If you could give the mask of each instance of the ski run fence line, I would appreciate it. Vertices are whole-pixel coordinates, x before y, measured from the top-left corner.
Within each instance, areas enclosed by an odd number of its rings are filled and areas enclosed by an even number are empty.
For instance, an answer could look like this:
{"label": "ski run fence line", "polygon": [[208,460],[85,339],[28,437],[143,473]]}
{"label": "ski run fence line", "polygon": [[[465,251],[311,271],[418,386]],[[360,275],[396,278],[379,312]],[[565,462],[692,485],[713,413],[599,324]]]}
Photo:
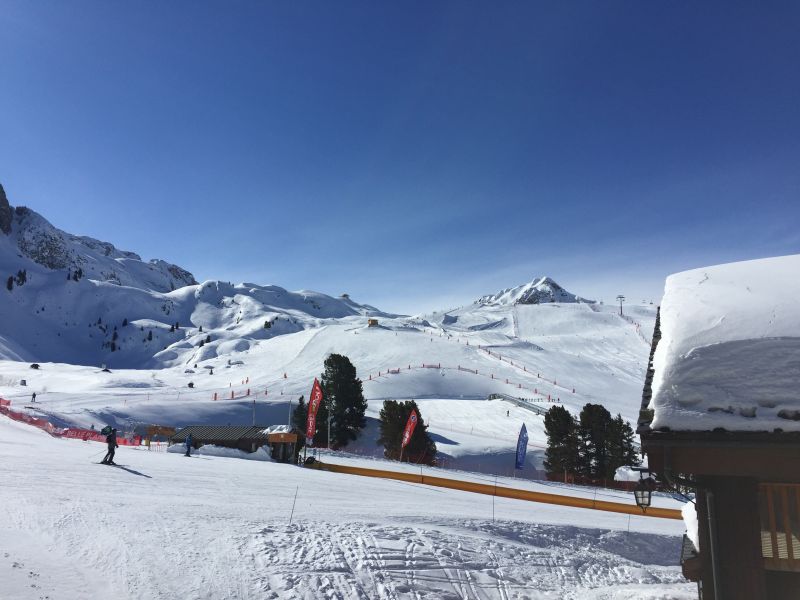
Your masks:
{"label": "ski run fence line", "polygon": [[[528,398],[527,401],[532,402],[555,403],[561,403],[560,397],[555,397],[542,391],[537,387],[532,388],[520,382],[515,382],[505,378],[496,377],[492,372],[480,372],[476,369],[465,368],[460,365],[456,366],[444,366],[440,363],[433,364],[423,363],[413,365],[409,364],[407,367],[389,368],[385,370],[379,370],[376,374],[372,373],[368,374],[367,381],[371,381],[391,375],[399,375],[405,371],[430,369],[444,371],[446,370],[463,372],[491,379],[510,386],[514,389],[522,390],[526,390],[539,398]],[[576,393],[573,387],[572,393]]]}
{"label": "ski run fence line", "polygon": [[[511,359],[491,350],[484,346],[478,344],[473,346],[479,351],[485,352],[486,354],[519,370],[528,373],[532,373],[533,371],[528,371],[527,366],[518,362],[516,363]],[[537,372],[537,378],[538,378],[557,387],[560,387],[566,390],[572,389],[572,393],[575,393],[575,388],[564,384],[558,384],[557,379],[553,377],[552,381],[547,377],[542,375],[541,372]],[[452,341],[455,343],[465,343],[466,346],[470,346],[469,339],[462,342],[461,337],[456,336],[453,340],[453,335],[440,332],[439,337],[443,339]],[[433,334],[429,332],[432,341],[434,338]],[[641,332],[638,334],[646,340]]]}
{"label": "ski run fence line", "polygon": [[396,480],[488,495],[563,506],[650,517],[682,520],[681,511],[674,509],[651,507],[644,512],[636,504],[631,504],[524,490],[500,486],[407,472],[400,472],[334,464],[317,461],[307,467],[330,472]]}
{"label": "ski run fence line", "polygon": [[[20,422],[39,428],[54,437],[73,439],[78,439],[86,441],[106,442],[106,436],[95,430],[78,428],[62,428],[54,426],[50,421],[41,418],[33,417],[26,413],[17,412],[10,409],[10,401],[0,398],[0,413],[13,420]],[[141,436],[133,436],[129,438],[119,436],[117,440],[118,445],[137,446],[141,445]]]}

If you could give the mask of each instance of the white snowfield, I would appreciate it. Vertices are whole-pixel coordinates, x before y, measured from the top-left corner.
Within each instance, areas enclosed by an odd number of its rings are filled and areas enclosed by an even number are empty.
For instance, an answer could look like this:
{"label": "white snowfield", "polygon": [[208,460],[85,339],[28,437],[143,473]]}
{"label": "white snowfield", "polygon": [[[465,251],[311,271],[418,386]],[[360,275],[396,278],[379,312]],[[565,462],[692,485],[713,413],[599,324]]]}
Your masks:
{"label": "white snowfield", "polygon": [[677,562],[682,522],[550,506],[405,483],[320,472],[282,464],[203,456],[195,457],[123,447],[117,451],[117,467],[98,465],[105,446],[96,443],[52,438],[39,430],[0,418],[0,499],[4,517],[0,526],[0,598],[21,600],[190,599],[552,599],[657,600],[695,598],[694,586],[683,582]]}
{"label": "white snowfield", "polygon": [[787,256],[720,265],[675,274],[668,278],[661,308],[661,338],[654,357],[653,395],[651,405],[655,412],[652,428],[667,427],[673,430],[709,430],[720,428],[732,431],[800,431],[800,259],[800,255]]}
{"label": "white snowfield", "polygon": [[197,424],[252,424],[254,399],[257,425],[285,425],[299,395],[309,396],[313,377],[321,375],[325,358],[332,352],[344,354],[355,364],[369,402],[367,430],[347,451],[380,457],[377,421],[384,399],[416,399],[439,449],[442,463],[457,468],[510,475],[519,429],[524,422],[529,433],[529,456],[522,477],[537,477],[545,442],[542,416],[506,400],[486,400],[491,393],[526,398],[534,407],[545,411],[557,401],[577,413],[586,402],[599,403],[631,420],[635,419],[650,345],[642,338],[651,334],[656,309],[649,305],[626,307],[626,311],[642,324],[639,328],[618,316],[616,307],[594,305],[547,303],[542,305],[470,306],[447,313],[415,318],[379,316],[379,327],[367,327],[367,315],[357,315],[311,323],[298,331],[250,341],[240,350],[225,348],[225,354],[160,369],[115,369],[105,373],[98,367],[45,363],[37,370],[20,361],[0,361],[0,396],[12,400],[14,409],[45,417],[60,426],[101,427],[107,423],[126,431],[138,424],[184,425]]}

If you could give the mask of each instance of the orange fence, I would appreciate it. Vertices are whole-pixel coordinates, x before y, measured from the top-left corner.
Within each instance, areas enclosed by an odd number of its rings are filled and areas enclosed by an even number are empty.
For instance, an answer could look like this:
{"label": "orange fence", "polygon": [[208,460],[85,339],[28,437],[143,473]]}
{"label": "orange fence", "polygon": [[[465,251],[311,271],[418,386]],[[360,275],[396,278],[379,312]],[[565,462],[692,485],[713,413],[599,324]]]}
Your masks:
{"label": "orange fence", "polygon": [[[13,420],[31,425],[40,429],[55,437],[78,439],[85,441],[96,441],[105,443],[107,437],[94,430],[85,429],[79,428],[62,428],[54,426],[51,422],[43,418],[33,417],[26,413],[17,412],[10,409],[10,401],[0,398],[0,413]],[[118,437],[116,442],[120,445],[125,445],[138,446],[141,442],[141,438],[137,435],[130,438]]]}
{"label": "orange fence", "polygon": [[371,477],[391,479],[501,497],[579,508],[599,510],[619,513],[680,520],[682,516],[680,510],[650,507],[645,513],[633,503],[629,504],[524,490],[493,485],[413,473],[373,469],[324,463],[318,461],[308,466],[321,470]]}

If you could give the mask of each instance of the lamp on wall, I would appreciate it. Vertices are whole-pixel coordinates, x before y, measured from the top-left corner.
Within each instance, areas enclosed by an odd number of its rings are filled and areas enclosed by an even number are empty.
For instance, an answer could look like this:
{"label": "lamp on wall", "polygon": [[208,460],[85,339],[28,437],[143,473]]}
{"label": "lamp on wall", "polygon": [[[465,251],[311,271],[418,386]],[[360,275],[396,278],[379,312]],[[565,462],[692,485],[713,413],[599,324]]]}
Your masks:
{"label": "lamp on wall", "polygon": [[634,491],[634,495],[637,506],[641,508],[644,513],[651,504],[652,494],[655,487],[655,482],[651,477],[643,478],[643,472],[640,472],[640,479]]}

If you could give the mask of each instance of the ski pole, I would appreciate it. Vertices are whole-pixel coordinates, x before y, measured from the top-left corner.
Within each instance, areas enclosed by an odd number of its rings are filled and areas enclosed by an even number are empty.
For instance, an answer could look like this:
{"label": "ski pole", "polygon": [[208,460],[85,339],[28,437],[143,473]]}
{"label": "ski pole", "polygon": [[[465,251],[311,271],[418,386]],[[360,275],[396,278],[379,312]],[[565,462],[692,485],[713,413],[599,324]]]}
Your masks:
{"label": "ski pole", "polygon": [[91,455],[89,458],[92,459],[106,452],[106,449],[102,450],[101,451]]}

